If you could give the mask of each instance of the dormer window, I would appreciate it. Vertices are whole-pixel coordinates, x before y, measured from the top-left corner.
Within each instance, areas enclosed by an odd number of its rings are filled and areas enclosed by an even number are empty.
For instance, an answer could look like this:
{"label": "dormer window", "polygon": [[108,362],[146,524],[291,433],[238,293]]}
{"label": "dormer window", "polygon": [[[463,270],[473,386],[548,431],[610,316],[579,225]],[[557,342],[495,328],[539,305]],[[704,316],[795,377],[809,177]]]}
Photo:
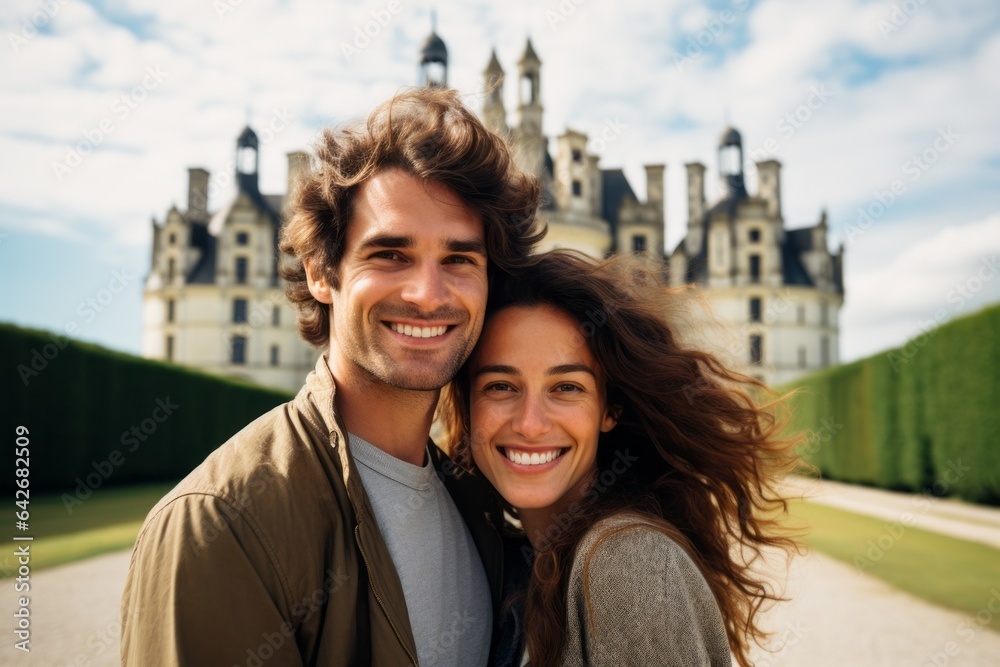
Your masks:
{"label": "dormer window", "polygon": [[245,246],[249,244],[249,234],[246,232],[237,232],[235,238],[236,244],[241,246]]}
{"label": "dormer window", "polygon": [[749,229],[749,241],[753,243],[759,242],[761,238],[761,233],[759,229]]}
{"label": "dormer window", "polygon": [[578,149],[572,149],[572,158],[573,162],[579,163],[583,163],[583,154],[582,150]]}

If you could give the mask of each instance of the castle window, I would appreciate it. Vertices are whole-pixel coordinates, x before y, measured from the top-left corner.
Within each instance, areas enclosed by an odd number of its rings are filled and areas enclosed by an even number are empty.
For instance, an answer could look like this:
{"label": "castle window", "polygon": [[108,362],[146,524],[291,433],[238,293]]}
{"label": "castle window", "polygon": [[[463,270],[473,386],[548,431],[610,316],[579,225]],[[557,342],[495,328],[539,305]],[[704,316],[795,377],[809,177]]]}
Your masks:
{"label": "castle window", "polygon": [[573,162],[579,163],[583,163],[583,152],[579,149],[572,149],[572,158]]}
{"label": "castle window", "polygon": [[762,322],[761,314],[762,306],[761,298],[755,297],[750,299],[749,305],[750,307],[750,322]]}
{"label": "castle window", "polygon": [[231,357],[231,364],[246,364],[246,338],[242,336],[232,336]]}
{"label": "castle window", "polygon": [[174,357],[174,336],[167,336],[165,340],[165,357],[167,361],[173,361]]}
{"label": "castle window", "polygon": [[247,323],[247,299],[238,298],[233,300],[233,304],[232,319],[233,323]]}
{"label": "castle window", "polygon": [[248,259],[245,257],[237,257],[235,260],[235,281],[239,284],[244,284],[247,282],[248,266]]}
{"label": "castle window", "polygon": [[754,243],[759,242],[761,237],[761,233],[759,229],[749,229],[749,241]]}
{"label": "castle window", "polygon": [[749,256],[750,282],[755,283],[759,283],[761,278],[761,260],[760,255],[754,254]]}
{"label": "castle window", "polygon": [[576,197],[582,196],[582,183],[578,180],[574,180],[572,183],[572,192],[573,196],[578,196]]}
{"label": "castle window", "polygon": [[830,365],[830,357],[829,338],[826,336],[822,336],[820,341],[821,367],[826,367]]}
{"label": "castle window", "polygon": [[798,366],[801,368],[806,368],[807,364],[806,349],[803,345],[798,348]]}
{"label": "castle window", "polygon": [[176,235],[175,233],[171,233],[168,237],[168,245],[174,245],[176,242]]}
{"label": "castle window", "polygon": [[167,311],[166,320],[169,324],[175,321],[175,299],[168,299],[167,304]]}
{"label": "castle window", "polygon": [[526,104],[530,105],[536,103],[535,94],[535,85],[534,80],[531,74],[525,74],[521,79],[520,99]]}
{"label": "castle window", "polygon": [[805,306],[801,304],[797,306],[797,323],[800,325],[804,325],[806,322],[805,310]]}
{"label": "castle window", "polygon": [[236,244],[241,246],[245,246],[249,245],[249,234],[246,232],[238,232],[236,235]]}
{"label": "castle window", "polygon": [[275,328],[280,326],[280,305],[274,304],[272,311],[272,324]]}
{"label": "castle window", "polygon": [[820,321],[821,325],[826,326],[828,325],[829,321],[828,305],[825,301],[820,303]]}
{"label": "castle window", "polygon": [[176,265],[176,261],[173,257],[168,259],[167,274],[166,281],[171,284],[174,280]]}
{"label": "castle window", "polygon": [[279,347],[276,345],[272,345],[270,349],[270,366],[279,366]]}
{"label": "castle window", "polygon": [[762,335],[750,335],[750,364],[759,365],[762,360]]}
{"label": "castle window", "polygon": [[647,240],[645,235],[632,235],[632,248],[633,252],[645,252],[647,248]]}

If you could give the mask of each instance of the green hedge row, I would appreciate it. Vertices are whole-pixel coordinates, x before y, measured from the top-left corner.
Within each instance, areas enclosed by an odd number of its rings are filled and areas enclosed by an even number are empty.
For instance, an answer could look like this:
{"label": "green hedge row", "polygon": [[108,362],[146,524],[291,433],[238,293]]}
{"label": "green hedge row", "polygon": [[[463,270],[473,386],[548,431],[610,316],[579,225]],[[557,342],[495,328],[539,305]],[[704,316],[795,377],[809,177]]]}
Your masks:
{"label": "green hedge row", "polygon": [[809,376],[781,389],[803,388],[792,400],[794,429],[810,431],[810,438],[800,453],[827,478],[888,488],[957,496],[976,502],[1000,504],[1000,307],[993,307],[922,333],[902,347]]}
{"label": "green hedge row", "polygon": [[[4,400],[0,402],[0,409],[13,465],[18,425],[27,428],[30,441],[30,489],[37,492],[70,491],[84,497],[101,486],[181,479],[215,449],[254,418],[292,397],[286,392],[206,374],[194,370],[120,353],[45,332],[0,323],[0,348],[5,356]],[[12,495],[16,478],[12,466],[0,483]]]}

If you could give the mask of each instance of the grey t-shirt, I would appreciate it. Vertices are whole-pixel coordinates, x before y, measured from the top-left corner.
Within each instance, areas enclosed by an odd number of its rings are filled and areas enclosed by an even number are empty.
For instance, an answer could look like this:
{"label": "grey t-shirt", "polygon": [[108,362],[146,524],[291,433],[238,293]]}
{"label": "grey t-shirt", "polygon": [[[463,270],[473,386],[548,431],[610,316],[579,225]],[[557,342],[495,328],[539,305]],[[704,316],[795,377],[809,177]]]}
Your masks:
{"label": "grey t-shirt", "polygon": [[392,456],[355,435],[349,434],[349,446],[356,461],[362,483],[370,499],[380,529],[400,578],[417,649],[417,658],[422,667],[435,665],[465,667],[487,664],[492,630],[492,605],[488,583],[479,554],[466,525],[428,458],[423,467],[413,465]]}

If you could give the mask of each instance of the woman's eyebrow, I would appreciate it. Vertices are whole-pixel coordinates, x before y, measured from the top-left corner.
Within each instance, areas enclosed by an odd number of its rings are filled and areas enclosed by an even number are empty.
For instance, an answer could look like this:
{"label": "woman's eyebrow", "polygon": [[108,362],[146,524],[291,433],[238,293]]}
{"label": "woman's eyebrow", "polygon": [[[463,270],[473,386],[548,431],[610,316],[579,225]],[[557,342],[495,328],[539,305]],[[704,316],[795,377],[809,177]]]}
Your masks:
{"label": "woman's eyebrow", "polygon": [[583,364],[565,364],[549,368],[546,374],[549,376],[577,372],[585,372],[596,378],[596,374],[594,370]]}
{"label": "woman's eyebrow", "polygon": [[473,377],[477,377],[484,374],[491,373],[519,376],[521,375],[520,371],[513,366],[497,364],[482,366],[474,372]]}

